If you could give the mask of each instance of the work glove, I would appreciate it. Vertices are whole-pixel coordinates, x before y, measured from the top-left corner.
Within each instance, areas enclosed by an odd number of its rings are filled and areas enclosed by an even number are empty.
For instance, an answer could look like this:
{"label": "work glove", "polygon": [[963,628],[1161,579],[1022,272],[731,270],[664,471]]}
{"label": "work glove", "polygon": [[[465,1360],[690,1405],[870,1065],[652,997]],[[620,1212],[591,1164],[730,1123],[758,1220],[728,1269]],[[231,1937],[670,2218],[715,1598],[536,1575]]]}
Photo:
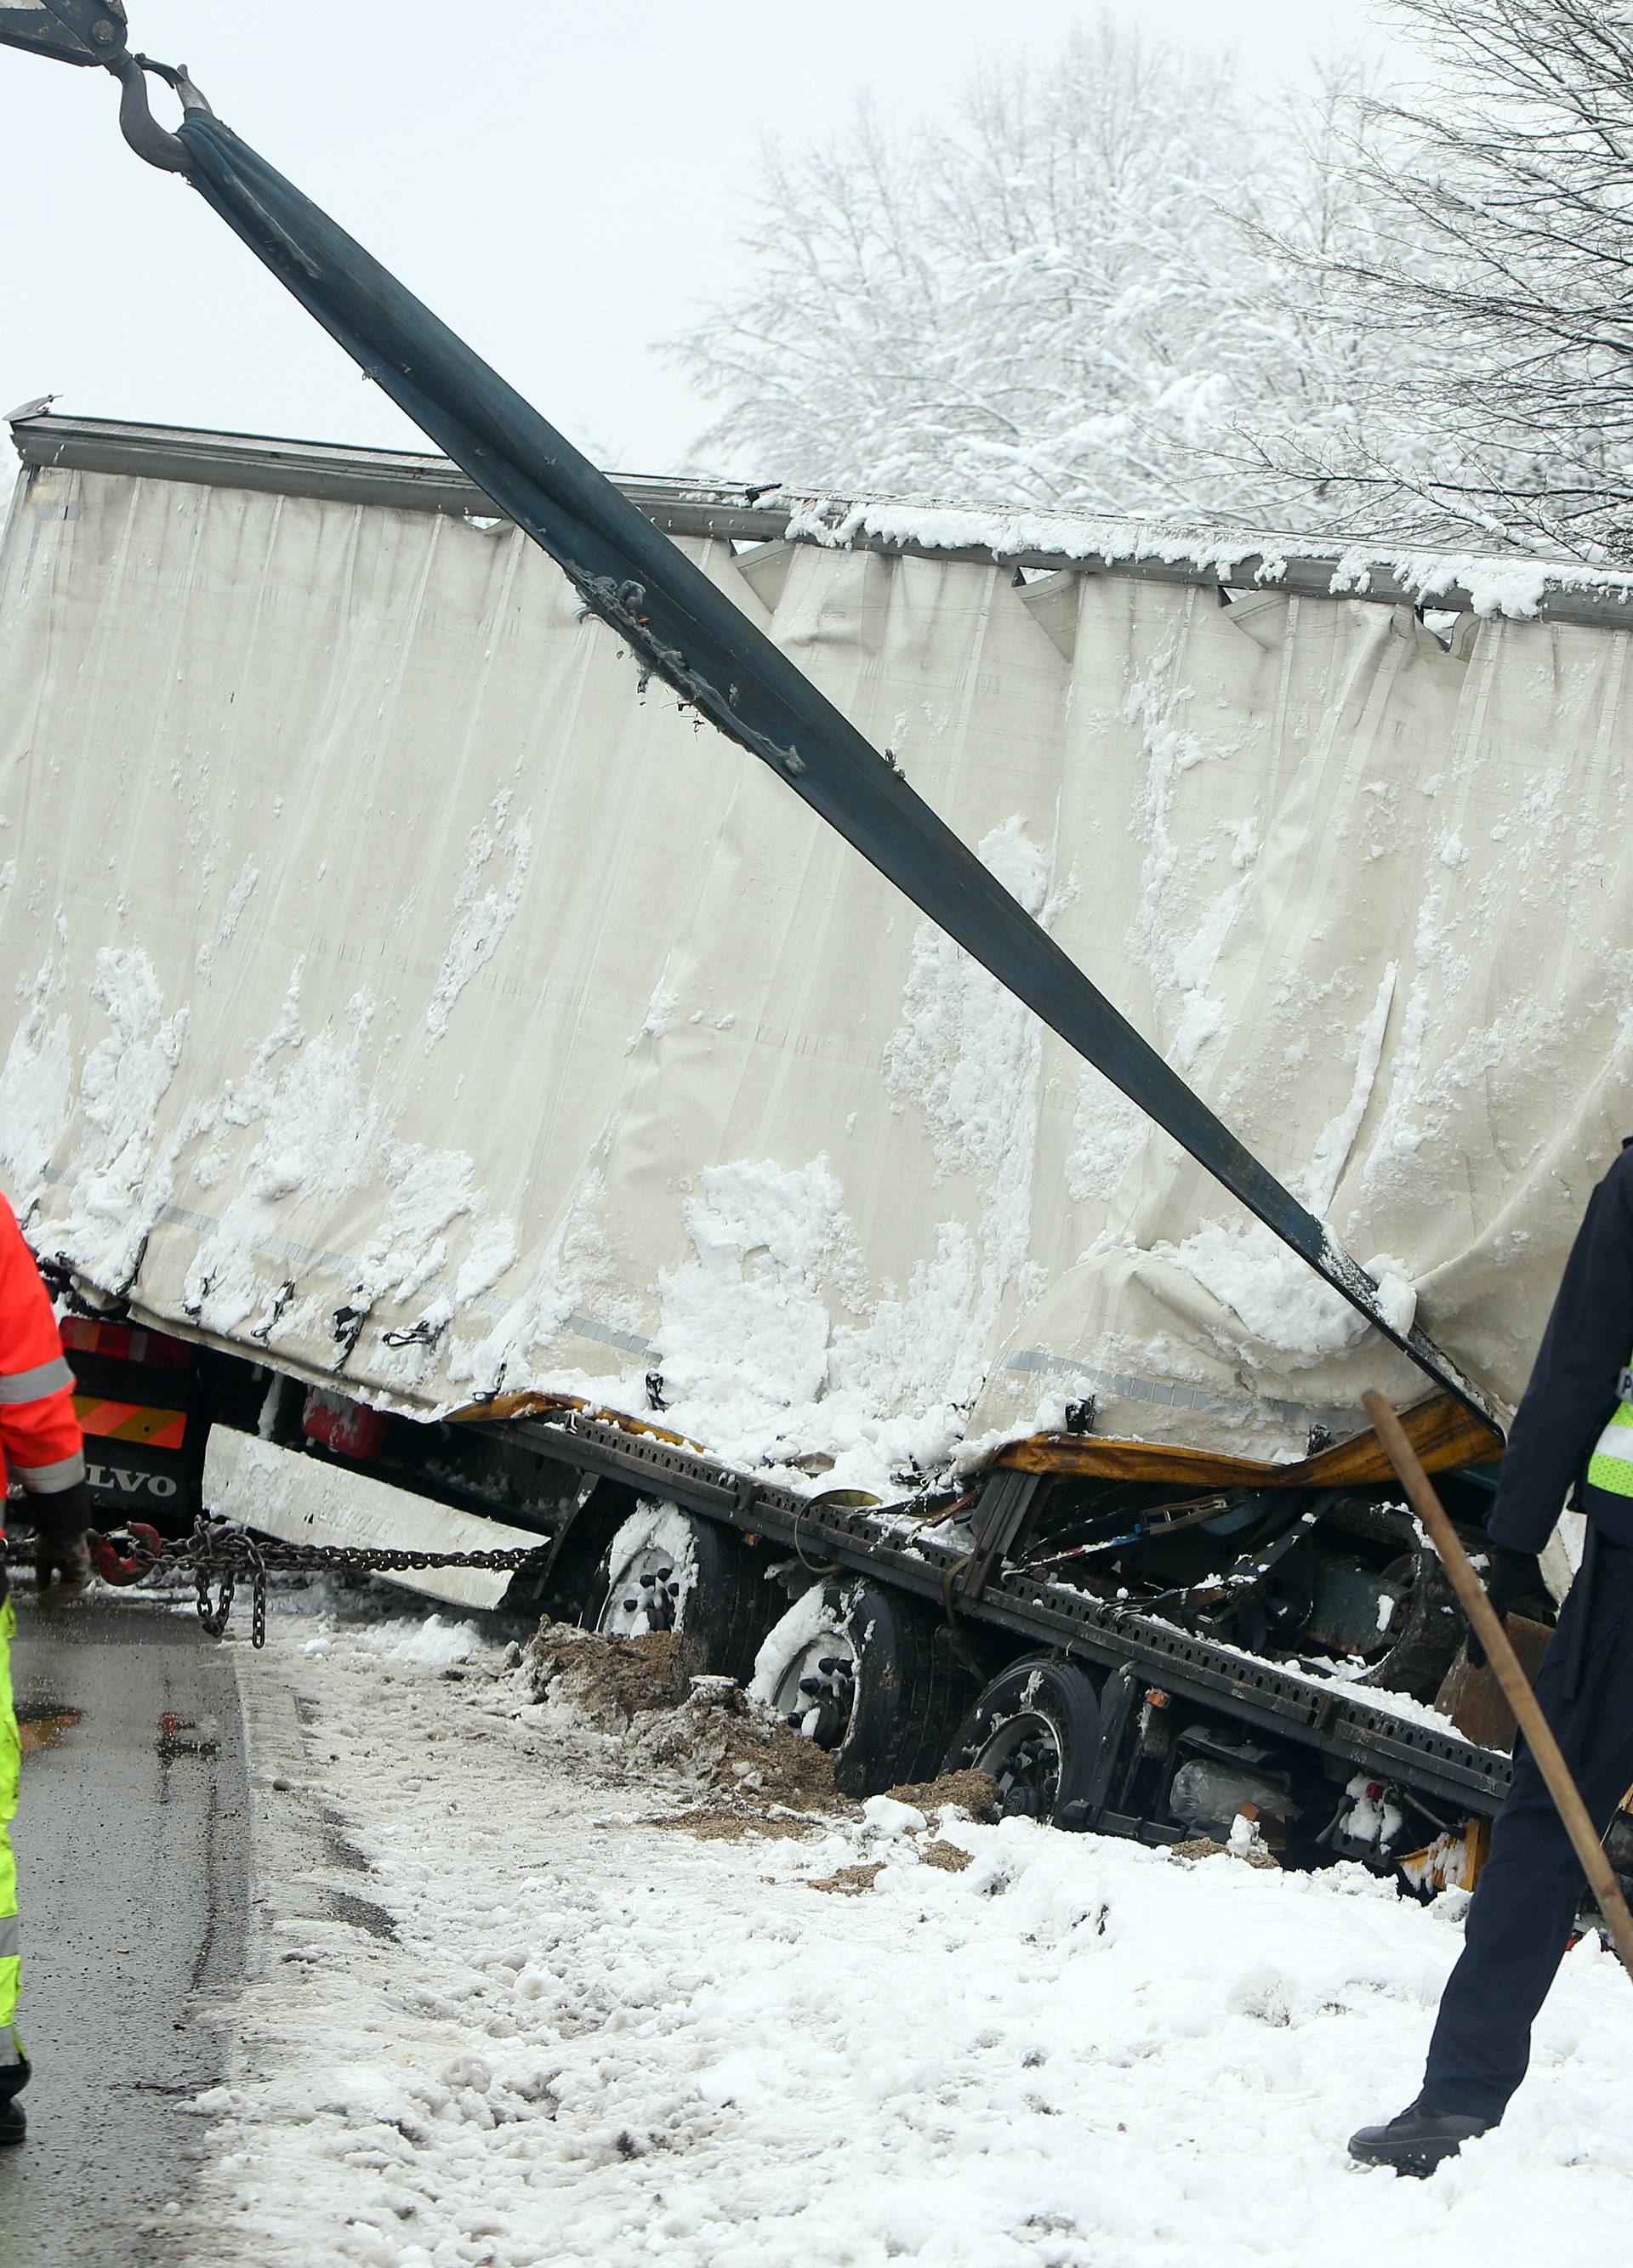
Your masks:
{"label": "work glove", "polygon": [[[1493,1543],[1486,1547],[1489,1567],[1485,1585],[1487,1597],[1500,1622],[1505,1623],[1507,1615],[1516,1600],[1541,1587],[1542,1579],[1538,1555]],[[1470,1668],[1484,1668],[1488,1657],[1472,1625],[1467,1643],[1467,1656]]]}
{"label": "work glove", "polygon": [[92,1572],[86,1532],[92,1521],[88,1484],[82,1480],[65,1491],[32,1498],[28,1507],[36,1525],[33,1560],[37,1594],[43,1604],[63,1603],[83,1594],[90,1585]]}

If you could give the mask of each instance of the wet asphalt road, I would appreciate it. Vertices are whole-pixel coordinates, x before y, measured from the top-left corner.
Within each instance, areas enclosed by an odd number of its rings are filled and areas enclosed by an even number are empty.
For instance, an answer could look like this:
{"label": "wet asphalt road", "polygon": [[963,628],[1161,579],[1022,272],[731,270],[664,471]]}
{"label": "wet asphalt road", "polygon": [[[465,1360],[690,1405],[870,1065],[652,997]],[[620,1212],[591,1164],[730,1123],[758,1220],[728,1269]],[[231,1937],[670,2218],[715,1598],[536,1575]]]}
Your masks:
{"label": "wet asphalt road", "polygon": [[24,1951],[22,2031],[35,2072],[25,2098],[31,2133],[23,2147],[0,2153],[0,2268],[169,2268],[181,2257],[191,2176],[204,2124],[174,2106],[223,2077],[229,2012],[242,1976],[248,1886],[248,1806],[241,1720],[232,1652],[205,1638],[189,1616],[103,1594],[48,1617],[23,1594],[14,1661],[26,1745],[17,1837]]}

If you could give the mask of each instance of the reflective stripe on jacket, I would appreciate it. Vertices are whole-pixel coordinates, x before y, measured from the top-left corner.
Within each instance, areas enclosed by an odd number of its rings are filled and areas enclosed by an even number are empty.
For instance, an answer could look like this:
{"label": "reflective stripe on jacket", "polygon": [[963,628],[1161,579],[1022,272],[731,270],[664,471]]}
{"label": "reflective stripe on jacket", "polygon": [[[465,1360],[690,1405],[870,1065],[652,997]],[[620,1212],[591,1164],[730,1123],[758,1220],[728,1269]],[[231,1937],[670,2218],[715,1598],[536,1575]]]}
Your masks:
{"label": "reflective stripe on jacket", "polygon": [[1588,1484],[1618,1497],[1633,1498],[1633,1366],[1623,1371],[1618,1383],[1619,1404],[1596,1441],[1587,1470]]}
{"label": "reflective stripe on jacket", "polygon": [[9,1475],[30,1495],[50,1496],[75,1486],[85,1475],[81,1430],[73,1407],[74,1378],[63,1357],[50,1299],[10,1205],[0,1197],[0,1487]]}

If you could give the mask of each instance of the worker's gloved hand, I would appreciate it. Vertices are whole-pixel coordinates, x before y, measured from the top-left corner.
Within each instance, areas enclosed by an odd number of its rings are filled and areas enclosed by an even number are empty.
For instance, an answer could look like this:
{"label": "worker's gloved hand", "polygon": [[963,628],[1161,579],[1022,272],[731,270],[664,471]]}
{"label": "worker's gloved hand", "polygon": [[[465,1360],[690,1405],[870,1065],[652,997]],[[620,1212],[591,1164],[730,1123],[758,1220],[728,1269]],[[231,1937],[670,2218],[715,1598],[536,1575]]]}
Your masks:
{"label": "worker's gloved hand", "polygon": [[33,1498],[28,1507],[35,1521],[34,1569],[38,1595],[45,1604],[61,1603],[83,1594],[90,1586],[92,1571],[86,1532],[92,1523],[92,1507],[87,1483],[80,1481],[66,1491]]}
{"label": "worker's gloved hand", "polygon": [[[1514,1601],[1541,1587],[1542,1580],[1538,1555],[1493,1543],[1486,1547],[1489,1567],[1485,1584],[1487,1597],[1500,1620],[1504,1622]],[[1475,1669],[1485,1666],[1487,1655],[1474,1628],[1469,1629],[1467,1651],[1469,1666]]]}

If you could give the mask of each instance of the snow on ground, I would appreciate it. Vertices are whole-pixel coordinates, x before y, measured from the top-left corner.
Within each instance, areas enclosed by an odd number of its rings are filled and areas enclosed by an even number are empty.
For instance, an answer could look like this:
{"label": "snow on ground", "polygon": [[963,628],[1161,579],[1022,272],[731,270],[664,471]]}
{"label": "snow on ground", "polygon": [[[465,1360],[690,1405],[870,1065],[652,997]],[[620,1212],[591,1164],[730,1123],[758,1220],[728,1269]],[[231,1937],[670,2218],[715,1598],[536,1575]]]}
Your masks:
{"label": "snow on ground", "polygon": [[[1355,2268],[1402,2257],[1620,2259],[1633,2191],[1633,1999],[1610,1958],[1587,1944],[1573,1954],[1539,2029],[1537,2065],[1506,2125],[1425,2183],[1349,2167],[1345,2136],[1414,2093],[1435,1996],[1460,1940],[1453,1902],[1422,1911],[1353,1867],[1304,1878],[1009,1823],[938,1822],[973,1861],[956,1873],[921,1859],[938,1827],[894,1806],[816,1828],[809,1839],[703,1840],[671,1825],[680,1786],[624,1775],[619,1744],[528,1691],[485,1631],[333,1602],[274,1615],[265,1653],[240,1657],[258,1781],[261,1940],[235,2082],[202,2099],[218,2150],[195,2268],[233,2259],[385,2268],[526,2268],[560,2261],[711,2268],[863,2268],[901,2258],[963,2268],[1230,2268],[1246,2262]],[[882,1859],[871,1887],[853,1896],[812,1887],[840,1868]],[[299,1861],[291,1818],[321,1819],[325,1845]]]}

